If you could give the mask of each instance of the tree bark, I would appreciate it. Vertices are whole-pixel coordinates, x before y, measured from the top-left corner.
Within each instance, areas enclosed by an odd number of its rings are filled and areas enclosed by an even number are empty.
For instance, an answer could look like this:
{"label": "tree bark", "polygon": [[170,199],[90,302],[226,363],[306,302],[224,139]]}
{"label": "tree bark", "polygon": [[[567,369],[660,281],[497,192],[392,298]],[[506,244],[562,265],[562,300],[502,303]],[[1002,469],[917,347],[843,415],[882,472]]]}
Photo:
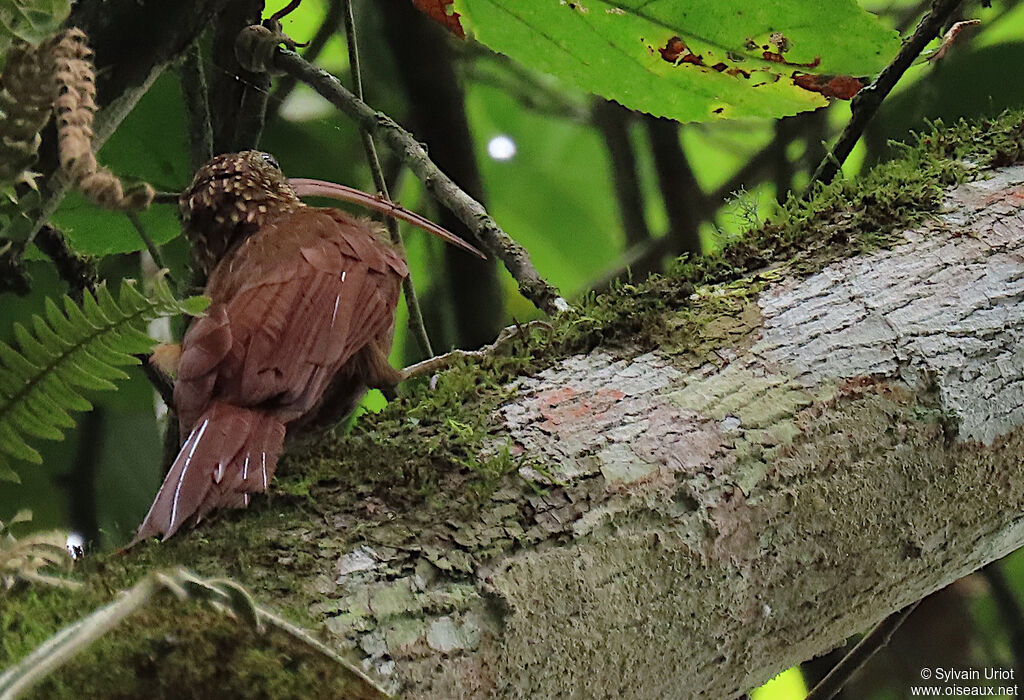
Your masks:
{"label": "tree bark", "polygon": [[[286,481],[269,503],[100,565],[91,582],[177,561],[210,575],[230,575],[324,635],[404,697],[730,698],[872,626],[882,618],[1024,544],[1024,349],[1024,166],[1013,166],[950,191],[945,212],[883,250],[836,262],[803,277],[784,263],[737,282],[696,290],[718,310],[688,347],[638,353],[622,342],[556,361],[544,371],[506,386],[488,420],[488,447],[460,462],[482,464],[507,451],[519,470],[477,498],[467,494],[468,472],[443,462],[440,492],[416,502],[419,475],[392,435],[370,421],[361,438],[385,447],[369,449],[366,470],[401,475],[360,489],[338,485],[336,441],[320,441],[304,456],[285,462],[281,473],[308,468],[301,485]],[[401,430],[417,433],[444,419],[414,407]],[[98,652],[94,664],[136,664]],[[431,443],[418,448],[433,456],[455,448]],[[666,324],[690,312],[666,310]],[[128,635],[157,634],[140,623]],[[131,652],[153,663],[141,642]],[[62,673],[65,685],[84,674]]]}

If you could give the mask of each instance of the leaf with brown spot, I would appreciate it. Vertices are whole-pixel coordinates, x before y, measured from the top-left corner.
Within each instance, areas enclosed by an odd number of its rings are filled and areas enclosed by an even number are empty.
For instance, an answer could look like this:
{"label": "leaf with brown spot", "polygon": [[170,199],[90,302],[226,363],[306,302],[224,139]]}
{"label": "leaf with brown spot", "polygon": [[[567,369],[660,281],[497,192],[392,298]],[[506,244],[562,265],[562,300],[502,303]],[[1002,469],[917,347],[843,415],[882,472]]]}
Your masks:
{"label": "leaf with brown spot", "polygon": [[793,73],[793,80],[794,84],[804,89],[821,94],[826,97],[848,100],[852,99],[864,86],[864,82],[856,77],[840,75],[821,75],[802,73]]}
{"label": "leaf with brown spot", "polygon": [[679,36],[673,36],[667,41],[665,46],[658,49],[662,59],[667,62],[675,64],[680,63],[688,63],[696,65],[704,65],[702,57],[693,53]]}
{"label": "leaf with brown spot", "polygon": [[797,67],[814,68],[820,65],[821,60],[820,56],[816,56],[812,61],[805,63],[796,63],[788,61],[782,54],[781,52],[763,51],[762,54],[762,59],[775,63]]}
{"label": "leaf with brown spot", "polygon": [[458,37],[464,39],[466,35],[460,21],[460,14],[454,11],[454,0],[412,0],[415,6],[434,20],[444,26],[452,33]]}
{"label": "leaf with brown spot", "polygon": [[778,117],[827,105],[823,93],[797,85],[791,76],[793,70],[828,75],[821,88],[837,95],[843,91],[828,82],[836,75],[872,75],[880,71],[899,48],[899,35],[851,0],[657,0],[457,0],[467,34],[497,52],[565,82],[566,86],[590,91],[633,109],[686,122],[725,118]]}

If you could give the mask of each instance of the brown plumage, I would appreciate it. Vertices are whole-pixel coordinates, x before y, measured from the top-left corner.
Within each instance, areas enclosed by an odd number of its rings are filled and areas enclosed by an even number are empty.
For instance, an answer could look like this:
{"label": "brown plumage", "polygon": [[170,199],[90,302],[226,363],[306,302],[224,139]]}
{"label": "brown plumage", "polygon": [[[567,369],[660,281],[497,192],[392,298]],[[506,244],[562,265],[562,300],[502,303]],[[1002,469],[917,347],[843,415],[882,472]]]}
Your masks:
{"label": "brown plumage", "polygon": [[217,157],[200,170],[180,201],[186,234],[208,252],[197,260],[212,271],[205,293],[213,300],[206,316],[195,321],[184,336],[174,396],[183,444],[132,544],[159,533],[165,540],[187,522],[196,522],[215,507],[246,507],[251,494],[266,491],[282,449],[286,428],[325,411],[337,417],[352,411],[368,387],[394,386],[402,375],[387,364],[401,284],[408,271],[404,257],[387,241],[379,224],[354,217],[340,210],[304,206],[269,156],[253,151]]}

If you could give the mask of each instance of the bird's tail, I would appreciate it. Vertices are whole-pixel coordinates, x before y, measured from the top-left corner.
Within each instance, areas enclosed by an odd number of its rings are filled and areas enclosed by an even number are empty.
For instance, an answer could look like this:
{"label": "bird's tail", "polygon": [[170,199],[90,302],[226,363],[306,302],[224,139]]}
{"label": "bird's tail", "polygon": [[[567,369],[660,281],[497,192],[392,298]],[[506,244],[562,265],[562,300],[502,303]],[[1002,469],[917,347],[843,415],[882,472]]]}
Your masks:
{"label": "bird's tail", "polygon": [[215,401],[206,409],[184,441],[151,507],[129,547],[144,539],[161,534],[166,541],[187,521],[195,523],[212,510],[219,507],[246,507],[252,494],[265,491],[272,477],[283,446],[285,426],[278,418],[261,411]]}

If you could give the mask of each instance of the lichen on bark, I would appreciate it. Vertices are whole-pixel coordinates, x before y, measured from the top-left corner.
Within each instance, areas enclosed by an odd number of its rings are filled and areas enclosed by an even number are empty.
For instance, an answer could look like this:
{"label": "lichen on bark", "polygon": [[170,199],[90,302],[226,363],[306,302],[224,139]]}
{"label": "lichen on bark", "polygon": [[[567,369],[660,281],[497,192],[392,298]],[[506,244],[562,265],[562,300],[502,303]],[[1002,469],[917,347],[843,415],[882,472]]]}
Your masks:
{"label": "lichen on bark", "polygon": [[[680,264],[671,275],[583,302],[578,313],[522,340],[510,353],[443,374],[435,386],[413,385],[380,416],[361,420],[352,434],[325,436],[295,450],[282,464],[278,489],[245,512],[228,514],[169,543],[84,564],[87,591],[57,601],[26,592],[0,606],[4,635],[21,619],[23,640],[0,651],[0,666],[156,564],[184,563],[204,574],[233,576],[292,619],[315,629],[409,697],[730,697],[1024,542],[1016,515],[1024,504],[1019,418],[1009,407],[1023,372],[1014,341],[1022,325],[1014,286],[1020,274],[1020,169],[1006,169],[1001,191],[974,184],[966,218],[935,218],[950,186],[1022,158],[1024,135],[1020,114],[996,122],[937,129],[901,159],[859,182],[836,182],[808,204],[791,203],[784,217],[705,260]],[[60,674],[50,687],[80,695],[91,669],[141,663],[133,649],[156,649],[181,614],[168,609],[166,625],[135,624]],[[272,698],[289,671],[286,663],[251,682]],[[271,641],[246,638],[256,656],[285,654]],[[170,663],[212,663],[172,644]],[[981,375],[959,374],[953,358],[958,347]],[[992,393],[969,393],[979,375]]]}

